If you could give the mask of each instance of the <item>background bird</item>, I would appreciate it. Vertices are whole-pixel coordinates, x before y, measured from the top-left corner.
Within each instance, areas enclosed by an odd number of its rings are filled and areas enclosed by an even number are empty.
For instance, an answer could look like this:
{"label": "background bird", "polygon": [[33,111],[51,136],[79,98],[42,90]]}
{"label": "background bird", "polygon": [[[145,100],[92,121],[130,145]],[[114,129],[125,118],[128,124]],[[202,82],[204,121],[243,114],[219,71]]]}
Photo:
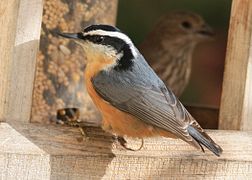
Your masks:
{"label": "background bird", "polygon": [[189,113],[171,91],[154,72],[134,45],[128,36],[124,34],[118,29],[112,26],[106,25],[91,25],[79,33],[60,33],[61,36],[75,39],[77,43],[83,47],[87,58],[87,63],[85,73],[85,81],[88,92],[94,103],[100,111],[103,117],[102,126],[105,131],[115,134],[121,137],[124,136],[141,138],[153,136],[177,137],[185,141],[198,149],[203,149],[202,144],[219,157],[222,151],[221,147],[214,142],[205,132],[196,121]]}
{"label": "background bird", "polygon": [[192,59],[193,51],[195,47],[198,43],[206,41],[211,39],[214,34],[212,29],[205,22],[202,17],[197,14],[192,12],[180,11],[175,11],[177,12],[172,12],[161,17],[150,33],[146,37],[143,43],[139,47],[141,52],[154,70],[165,83],[175,94],[178,98],[182,94],[188,84],[190,78],[192,66]]}

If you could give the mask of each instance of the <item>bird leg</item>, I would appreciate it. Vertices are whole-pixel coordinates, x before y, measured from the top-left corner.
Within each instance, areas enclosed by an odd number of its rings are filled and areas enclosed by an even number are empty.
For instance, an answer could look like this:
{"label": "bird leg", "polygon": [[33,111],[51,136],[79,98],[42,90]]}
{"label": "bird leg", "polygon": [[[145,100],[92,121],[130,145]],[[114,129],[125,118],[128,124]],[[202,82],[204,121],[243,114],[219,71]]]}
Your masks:
{"label": "bird leg", "polygon": [[80,132],[82,137],[80,138],[78,138],[79,143],[80,142],[89,140],[90,137],[87,133],[84,126],[80,123],[76,122],[66,122],[65,124],[75,127],[79,127],[78,128]]}
{"label": "bird leg", "polygon": [[89,140],[89,138],[90,138],[86,132],[84,127],[79,126],[79,129],[82,136],[82,141],[83,141],[86,140],[84,141]]}
{"label": "bird leg", "polygon": [[85,131],[85,127],[84,127],[79,119],[80,115],[80,112],[78,108],[65,108],[63,109],[58,109],[57,112],[57,121],[58,123],[62,122],[64,124],[75,127],[78,127],[82,136],[82,139],[78,140],[81,141],[88,140],[89,138],[89,137]]}
{"label": "bird leg", "polygon": [[121,136],[113,136],[114,139],[118,141],[121,146],[127,150],[133,151],[137,151],[141,150],[144,144],[144,141],[142,137],[141,139],[141,146],[137,149],[128,148],[127,145],[126,147],[127,141]]}

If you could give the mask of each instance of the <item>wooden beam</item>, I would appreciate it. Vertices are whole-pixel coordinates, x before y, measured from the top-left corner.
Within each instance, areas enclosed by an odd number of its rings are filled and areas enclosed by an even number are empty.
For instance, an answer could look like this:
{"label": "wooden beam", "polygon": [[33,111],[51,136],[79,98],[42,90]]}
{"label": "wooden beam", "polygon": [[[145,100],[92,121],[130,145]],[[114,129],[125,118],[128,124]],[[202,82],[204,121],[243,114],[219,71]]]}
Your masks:
{"label": "wooden beam", "polygon": [[13,56],[13,52],[15,39],[16,26],[17,22],[16,20],[18,14],[19,0],[11,0],[7,1],[0,1],[0,33],[0,66],[0,121],[3,121],[6,109],[5,106],[8,102],[8,98],[5,96],[8,92],[7,85],[8,87],[10,76],[9,71]]}
{"label": "wooden beam", "polygon": [[50,175],[50,165],[49,163],[50,159],[50,155],[42,149],[40,148],[31,141],[17,131],[6,123],[1,123],[0,126],[1,131],[0,144],[0,175],[2,179],[10,179],[14,180],[23,179],[49,179]]}
{"label": "wooden beam", "polygon": [[[180,179],[187,178],[205,178],[214,179],[219,178],[248,179],[252,179],[252,132],[226,131],[208,131],[211,137],[219,143],[224,150],[222,156],[218,158],[208,151],[205,153],[198,151],[181,140],[168,139],[164,138],[153,138],[145,139],[145,143],[143,149],[137,152],[127,151],[117,144],[113,142],[110,135],[105,133],[98,128],[90,127],[85,130],[90,136],[89,140],[81,140],[82,136],[77,128],[73,128],[62,126],[49,126],[38,124],[14,124],[0,123],[0,176],[6,179],[84,179],[146,179],[175,178]],[[136,148],[140,145],[140,140],[127,139],[129,147]],[[14,177],[13,173],[19,175]]]}
{"label": "wooden beam", "polygon": [[[15,7],[15,13],[13,14],[5,13],[7,18],[16,19],[14,15],[16,13],[18,14],[17,23],[12,23],[12,25],[7,27],[8,30],[5,32],[1,32],[6,39],[5,40],[6,48],[10,48],[6,45],[9,43],[9,37],[12,41],[15,36],[15,46],[13,51],[14,55],[10,52],[9,58],[5,57],[1,58],[0,65],[0,77],[1,81],[0,94],[0,119],[8,119],[9,121],[18,120],[23,120],[28,122],[30,118],[31,107],[33,86],[34,77],[35,73],[36,55],[38,50],[42,17],[42,12],[43,8],[42,4],[42,0],[21,0],[19,4],[19,8]],[[13,5],[18,6],[17,1],[13,1]],[[2,5],[4,3],[9,3],[9,1],[1,1]],[[6,24],[2,24],[0,28],[5,28]]]}
{"label": "wooden beam", "polygon": [[233,0],[230,21],[228,40],[225,67],[224,74],[223,87],[220,110],[219,123],[219,128],[222,129],[248,130],[252,130],[252,64],[252,0]]}

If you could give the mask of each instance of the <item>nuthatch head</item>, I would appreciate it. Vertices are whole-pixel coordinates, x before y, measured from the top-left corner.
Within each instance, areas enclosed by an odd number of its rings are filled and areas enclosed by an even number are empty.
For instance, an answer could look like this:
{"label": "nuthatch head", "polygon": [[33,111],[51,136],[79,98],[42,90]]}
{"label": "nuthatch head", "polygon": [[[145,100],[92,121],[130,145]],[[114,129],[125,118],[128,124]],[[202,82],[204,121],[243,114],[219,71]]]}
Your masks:
{"label": "nuthatch head", "polygon": [[117,28],[109,25],[105,25],[102,24],[98,25],[92,25],[85,28],[82,32],[76,33],[58,33],[59,35],[64,37],[73,39],[84,49],[85,53],[87,56],[88,61],[94,61],[98,59],[97,56],[106,56],[107,58],[122,59],[120,62],[123,63],[127,63],[127,59],[132,59],[138,53],[129,37],[123,33]]}

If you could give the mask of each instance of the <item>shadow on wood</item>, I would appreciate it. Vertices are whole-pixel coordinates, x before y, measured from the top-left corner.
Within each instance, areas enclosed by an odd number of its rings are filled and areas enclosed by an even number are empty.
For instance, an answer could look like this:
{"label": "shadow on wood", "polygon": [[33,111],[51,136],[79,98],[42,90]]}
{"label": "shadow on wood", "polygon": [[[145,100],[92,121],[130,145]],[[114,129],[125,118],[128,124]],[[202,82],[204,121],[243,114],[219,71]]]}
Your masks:
{"label": "shadow on wood", "polygon": [[[91,179],[96,178],[101,179],[105,174],[107,168],[114,156],[111,150],[112,140],[110,135],[104,133],[100,130],[95,130],[98,128],[88,128],[87,132],[90,136],[89,140],[83,140],[80,131],[76,128],[56,126],[40,126],[40,124],[13,124],[9,125],[3,122],[0,127],[1,135],[0,140],[1,144],[0,149],[1,150],[0,157],[1,157],[0,164],[3,168],[0,172],[1,177],[6,177],[3,179],[18,179],[17,177],[22,177],[25,179],[71,179]],[[4,164],[8,162],[8,165]]]}

